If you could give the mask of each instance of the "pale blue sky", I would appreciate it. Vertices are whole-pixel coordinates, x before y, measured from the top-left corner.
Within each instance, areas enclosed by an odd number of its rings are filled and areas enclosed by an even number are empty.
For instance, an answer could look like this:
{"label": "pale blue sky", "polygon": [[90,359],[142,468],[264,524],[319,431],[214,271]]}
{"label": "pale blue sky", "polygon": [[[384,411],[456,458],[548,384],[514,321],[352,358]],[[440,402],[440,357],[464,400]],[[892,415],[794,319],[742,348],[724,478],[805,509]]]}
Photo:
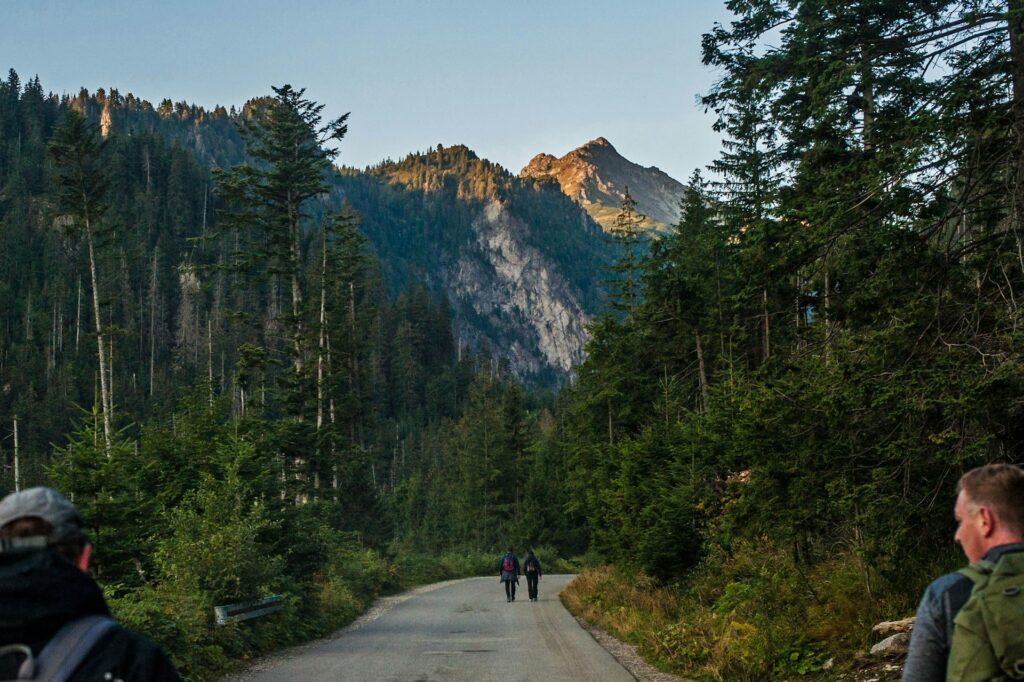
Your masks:
{"label": "pale blue sky", "polygon": [[113,87],[156,103],[165,97],[204,105],[238,105],[283,83],[306,88],[308,97],[325,104],[326,116],[351,111],[350,130],[338,161],[360,167],[438,144],[461,143],[516,172],[539,151],[560,155],[600,135],[608,138],[624,156],[644,165],[655,165],[682,181],[717,155],[719,138],[711,129],[712,118],[695,105],[695,97],[708,89],[715,76],[700,63],[700,37],[717,21],[728,20],[723,1],[651,0],[430,0],[173,1],[0,0],[0,69],[15,68],[24,80],[38,74],[46,91],[62,92]]}

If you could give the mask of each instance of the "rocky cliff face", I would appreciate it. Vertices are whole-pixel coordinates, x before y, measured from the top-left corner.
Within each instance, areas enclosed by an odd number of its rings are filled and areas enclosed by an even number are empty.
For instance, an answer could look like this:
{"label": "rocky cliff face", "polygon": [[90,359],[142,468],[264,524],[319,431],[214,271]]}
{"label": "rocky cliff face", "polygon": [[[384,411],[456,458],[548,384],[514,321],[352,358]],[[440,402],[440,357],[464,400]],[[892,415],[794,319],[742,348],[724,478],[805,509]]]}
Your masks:
{"label": "rocky cliff face", "polygon": [[440,147],[360,172],[338,175],[336,201],[347,199],[362,216],[362,229],[380,258],[386,281],[401,283],[412,273],[420,273],[434,291],[444,290],[453,307],[455,332],[462,344],[477,348],[486,343],[495,357],[507,358],[515,374],[530,382],[549,385],[564,380],[583,359],[587,321],[600,310],[604,276],[611,254],[598,226],[553,183],[521,179],[463,146]]}
{"label": "rocky cliff face", "polygon": [[530,227],[509,213],[501,201],[492,197],[473,224],[474,240],[462,249],[453,268],[445,273],[446,287],[450,296],[469,305],[482,325],[466,320],[459,322],[458,335],[467,341],[478,341],[481,336],[487,337],[492,347],[504,340],[499,347],[519,375],[538,375],[550,368],[565,376],[583,359],[587,317],[579,299],[579,293],[560,272],[557,265],[528,243],[526,236]]}
{"label": "rocky cliff face", "polygon": [[654,229],[664,229],[678,221],[680,212],[679,204],[686,187],[656,167],[643,167],[621,156],[605,138],[600,137],[558,158],[544,153],[536,155],[520,172],[520,178],[551,178],[557,181],[564,193],[584,206],[593,218],[607,230],[613,223],[627,188],[637,202],[639,211],[647,215]]}

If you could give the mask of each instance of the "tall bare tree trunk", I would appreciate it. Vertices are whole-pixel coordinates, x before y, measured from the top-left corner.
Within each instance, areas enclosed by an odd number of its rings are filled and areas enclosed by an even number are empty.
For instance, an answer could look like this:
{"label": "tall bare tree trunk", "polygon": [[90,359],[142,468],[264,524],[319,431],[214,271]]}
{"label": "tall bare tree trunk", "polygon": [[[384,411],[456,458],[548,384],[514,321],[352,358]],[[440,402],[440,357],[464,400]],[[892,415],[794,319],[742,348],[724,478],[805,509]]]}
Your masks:
{"label": "tall bare tree trunk", "polygon": [[93,307],[97,336],[101,399],[105,449],[109,458],[111,453],[111,422],[105,341],[100,307],[99,286],[94,250],[92,229],[88,218],[86,218],[85,230],[89,260],[90,273],[92,284]]}
{"label": "tall bare tree trunk", "polygon": [[[330,333],[325,333],[326,371],[329,379],[331,376],[332,359],[331,340]],[[328,416],[330,423],[332,426],[336,425],[336,414],[333,394],[328,398]]]}
{"label": "tall bare tree trunk", "polygon": [[768,308],[768,293],[766,287],[762,289],[762,306],[763,328],[763,357],[766,361],[770,356],[771,351],[770,338],[770,324]]}
{"label": "tall bare tree trunk", "polygon": [[15,492],[20,492],[20,471],[19,448],[18,425],[18,419],[17,415],[13,415],[13,422],[14,455],[14,476]]}
{"label": "tall bare tree trunk", "polygon": [[53,304],[51,315],[51,333],[49,347],[49,352],[47,356],[47,367],[49,371],[53,371],[56,367],[57,355],[58,314],[57,307],[57,299],[55,298]]}
{"label": "tall bare tree trunk", "polygon": [[[114,417],[114,406],[115,402],[114,389],[114,340],[111,336],[107,338],[108,360],[107,366],[108,376],[107,409],[111,423],[113,423]],[[109,318],[107,328],[113,327],[113,320]]]}
{"label": "tall bare tree trunk", "polygon": [[79,348],[81,325],[82,290],[80,277],[78,278],[77,295],[76,322],[75,339],[75,352],[77,357],[77,355]]}
{"label": "tall bare tree trunk", "polygon": [[149,393],[151,398],[154,394],[155,374],[155,329],[156,307],[157,279],[157,257],[158,250],[154,248],[152,271],[150,287],[150,351],[149,374]]}
{"label": "tall bare tree trunk", "polygon": [[1024,0],[1009,0],[1007,18],[1010,48],[1012,80],[1012,116],[1015,150],[1014,182],[1011,215],[1012,224],[1011,228],[1019,238],[1024,225]]}
{"label": "tall bare tree trunk", "polygon": [[706,412],[708,408],[708,380],[706,370],[705,360],[702,345],[700,332],[697,328],[695,331],[695,341],[699,372],[699,382],[702,406],[702,412]]}
{"label": "tall bare tree trunk", "polygon": [[209,404],[212,410],[214,400],[214,390],[213,359],[212,326],[212,320],[208,315],[207,326],[208,375],[209,389]]}
{"label": "tall bare tree trunk", "polygon": [[319,336],[317,360],[317,373],[316,378],[317,400],[316,431],[320,430],[323,424],[324,402],[324,366],[326,350],[326,275],[327,263],[326,234],[324,232],[322,242],[322,259],[319,326]]}

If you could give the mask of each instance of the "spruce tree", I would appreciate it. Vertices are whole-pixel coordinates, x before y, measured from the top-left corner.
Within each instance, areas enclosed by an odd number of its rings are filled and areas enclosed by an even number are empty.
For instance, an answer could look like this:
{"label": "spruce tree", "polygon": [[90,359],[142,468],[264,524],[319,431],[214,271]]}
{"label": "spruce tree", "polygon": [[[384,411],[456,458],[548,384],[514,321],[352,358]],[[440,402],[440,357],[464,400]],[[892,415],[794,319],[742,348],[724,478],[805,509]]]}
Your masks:
{"label": "spruce tree", "polygon": [[222,230],[238,230],[248,233],[253,248],[234,253],[236,265],[245,269],[261,264],[270,274],[286,278],[290,292],[291,310],[282,316],[290,338],[293,369],[297,375],[302,373],[307,352],[304,346],[304,334],[302,273],[305,262],[303,228],[313,216],[311,200],[329,190],[326,174],[338,149],[328,146],[341,140],[347,132],[347,113],[324,123],[322,116],[323,105],[304,98],[305,89],[295,90],[288,84],[273,88],[275,94],[262,114],[255,115],[243,127],[247,155],[254,160],[218,175],[218,192],[227,204],[222,216]]}

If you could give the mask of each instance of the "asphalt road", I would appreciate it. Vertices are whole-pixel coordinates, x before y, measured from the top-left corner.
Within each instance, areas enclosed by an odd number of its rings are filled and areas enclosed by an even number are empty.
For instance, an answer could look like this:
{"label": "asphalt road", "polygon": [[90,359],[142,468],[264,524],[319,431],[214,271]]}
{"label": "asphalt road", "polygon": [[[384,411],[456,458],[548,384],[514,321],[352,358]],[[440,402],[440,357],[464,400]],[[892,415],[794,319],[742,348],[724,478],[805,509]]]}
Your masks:
{"label": "asphalt road", "polygon": [[572,576],[556,575],[542,578],[538,603],[527,600],[525,579],[521,580],[516,602],[508,603],[497,577],[460,580],[432,589],[421,590],[393,602],[393,606],[376,617],[365,618],[330,639],[293,650],[236,679],[242,680],[306,682],[334,680],[369,681],[519,681],[630,681],[635,679],[579,625],[558,600],[558,592],[568,583]]}

